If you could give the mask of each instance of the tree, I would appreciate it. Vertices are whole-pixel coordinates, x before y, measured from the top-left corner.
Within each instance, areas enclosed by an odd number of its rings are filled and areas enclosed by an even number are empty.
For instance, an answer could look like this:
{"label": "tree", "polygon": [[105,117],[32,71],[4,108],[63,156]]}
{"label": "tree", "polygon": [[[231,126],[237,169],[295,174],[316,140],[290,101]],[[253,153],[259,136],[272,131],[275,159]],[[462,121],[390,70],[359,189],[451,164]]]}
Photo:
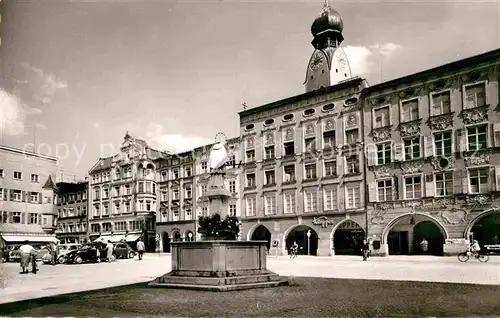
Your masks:
{"label": "tree", "polygon": [[223,220],[220,215],[217,213],[212,216],[200,216],[198,220],[199,222],[199,227],[198,231],[202,236],[203,240],[219,239],[228,240],[236,240],[238,236],[240,230],[239,226],[240,222],[237,217],[233,216],[226,216]]}

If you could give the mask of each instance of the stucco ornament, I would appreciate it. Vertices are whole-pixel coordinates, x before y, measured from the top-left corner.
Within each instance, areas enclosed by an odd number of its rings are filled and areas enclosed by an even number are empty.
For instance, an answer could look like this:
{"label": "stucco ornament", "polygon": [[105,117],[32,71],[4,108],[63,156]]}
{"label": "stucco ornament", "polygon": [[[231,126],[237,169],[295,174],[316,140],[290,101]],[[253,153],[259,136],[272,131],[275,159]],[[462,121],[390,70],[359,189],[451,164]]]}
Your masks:
{"label": "stucco ornament", "polygon": [[430,118],[430,125],[432,130],[444,130],[448,128],[453,126],[453,114],[447,114],[438,117],[432,118]]}
{"label": "stucco ornament", "polygon": [[420,134],[420,123],[401,123],[400,126],[400,133],[402,137],[404,137],[416,135]]}
{"label": "stucco ornament", "polygon": [[377,179],[391,176],[392,174],[392,173],[391,169],[387,166],[376,166],[374,169],[375,178]]}
{"label": "stucco ornament", "polygon": [[457,209],[453,208],[449,210],[445,210],[441,212],[441,216],[444,221],[449,224],[458,224],[463,223],[466,221],[467,211],[461,209]]}
{"label": "stucco ornament", "polygon": [[478,155],[474,155],[465,159],[467,166],[475,166],[489,164],[490,162],[490,155],[486,154],[480,154]]}
{"label": "stucco ornament", "polygon": [[376,129],[372,131],[373,140],[376,142],[384,141],[390,139],[391,137],[391,131],[389,127],[385,127],[387,128],[382,128]]}
{"label": "stucco ornament", "polygon": [[401,165],[401,169],[403,174],[410,174],[414,173],[421,172],[423,167],[423,163],[420,161],[413,161],[411,162],[403,162]]}
{"label": "stucco ornament", "polygon": [[484,122],[488,121],[488,108],[482,107],[478,107],[480,108],[467,109],[463,110],[461,116],[465,124],[470,125],[468,124],[472,124]]}
{"label": "stucco ornament", "polygon": [[209,158],[209,166],[211,170],[217,170],[221,168],[229,159],[227,148],[226,139],[224,134],[219,133],[216,137],[216,144],[213,145],[210,151]]}

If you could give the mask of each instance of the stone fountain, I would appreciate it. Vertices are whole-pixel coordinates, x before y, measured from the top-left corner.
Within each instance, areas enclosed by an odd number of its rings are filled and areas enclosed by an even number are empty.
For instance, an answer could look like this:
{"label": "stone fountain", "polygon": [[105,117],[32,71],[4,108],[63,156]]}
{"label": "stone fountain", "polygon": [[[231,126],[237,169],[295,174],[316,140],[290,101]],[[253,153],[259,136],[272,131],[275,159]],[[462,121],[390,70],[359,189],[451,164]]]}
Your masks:
{"label": "stone fountain", "polygon": [[[274,287],[287,284],[286,280],[280,278],[278,274],[272,272],[267,269],[267,241],[212,240],[204,240],[191,242],[171,242],[171,271],[149,283],[150,287],[178,288],[214,291],[225,291],[257,288]],[[225,187],[225,173],[223,169],[225,164],[228,160],[227,150],[225,140],[221,138],[211,149],[209,159],[210,173],[209,182],[206,194],[209,200],[209,210],[211,214],[219,213],[222,217],[228,215],[228,198],[232,195]]]}

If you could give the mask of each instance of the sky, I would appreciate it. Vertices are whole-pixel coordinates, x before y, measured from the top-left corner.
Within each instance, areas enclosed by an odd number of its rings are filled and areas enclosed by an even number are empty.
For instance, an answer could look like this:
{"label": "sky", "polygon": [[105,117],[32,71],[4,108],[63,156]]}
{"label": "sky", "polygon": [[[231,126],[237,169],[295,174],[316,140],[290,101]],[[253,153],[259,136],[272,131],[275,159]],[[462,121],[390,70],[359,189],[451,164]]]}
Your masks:
{"label": "sky", "polygon": [[[147,141],[153,148],[176,152],[213,142],[215,134],[223,131],[229,138],[239,135],[239,112],[243,110],[242,103],[254,107],[305,92],[303,83],[307,64],[312,53],[310,26],[321,10],[324,0],[294,1],[236,1],[186,0],[182,1],[120,0],[9,0],[1,22],[0,71],[0,144],[57,156],[64,172],[83,178],[99,158],[117,153],[127,131],[133,136]],[[498,0],[484,1],[449,1],[330,0],[330,6],[339,12],[344,22],[344,49],[349,59],[353,75],[365,78],[372,85],[495,49],[500,48],[500,5]]]}

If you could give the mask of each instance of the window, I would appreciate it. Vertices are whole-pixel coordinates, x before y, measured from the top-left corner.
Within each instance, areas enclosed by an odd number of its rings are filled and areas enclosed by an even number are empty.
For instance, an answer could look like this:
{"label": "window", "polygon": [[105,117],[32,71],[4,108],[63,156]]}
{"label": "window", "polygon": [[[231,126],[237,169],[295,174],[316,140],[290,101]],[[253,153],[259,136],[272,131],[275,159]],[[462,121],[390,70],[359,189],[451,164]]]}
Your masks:
{"label": "window", "polygon": [[453,173],[451,172],[445,172],[443,173],[436,173],[435,175],[436,189],[436,196],[445,196],[453,194]]}
{"label": "window", "polygon": [[162,189],[161,192],[161,201],[168,201],[168,190],[164,189]]}
{"label": "window", "polygon": [[276,199],[275,195],[268,195],[264,197],[265,199],[265,215],[272,215],[276,214]]}
{"label": "window", "polygon": [[471,193],[483,193],[488,191],[488,184],[489,184],[488,180],[489,168],[478,168],[476,169],[469,169],[469,177],[470,189]]}
{"label": "window", "polygon": [[246,215],[249,216],[255,216],[256,210],[256,197],[246,198]]}
{"label": "window", "polygon": [[418,99],[402,102],[402,122],[406,122],[415,120],[419,118],[418,109]]}
{"label": "window", "polygon": [[479,83],[481,84],[476,84],[465,88],[466,102],[464,106],[466,106],[464,108],[468,109],[482,106],[486,104],[485,93],[485,84],[483,83]]}
{"label": "window", "polygon": [[99,224],[91,224],[91,231],[92,233],[96,233],[100,232]]}
{"label": "window", "polygon": [[202,213],[201,211],[202,215],[203,216],[208,216],[208,208],[206,207],[202,207]]}
{"label": "window", "polygon": [[39,200],[39,194],[36,192],[31,192],[30,195],[30,202],[33,203],[40,203],[38,202]]}
{"label": "window", "polygon": [[295,151],[294,147],[294,143],[293,141],[291,142],[285,142],[284,145],[284,155],[294,155]]}
{"label": "window", "polygon": [[420,151],[421,153],[420,146],[420,139],[418,136],[417,138],[413,138],[404,140],[405,154],[405,160],[411,160],[419,158],[421,156]]}
{"label": "window", "polygon": [[380,165],[386,164],[391,162],[391,146],[390,141],[389,143],[377,144],[377,164]]}
{"label": "window", "polygon": [[207,185],[202,185],[201,188],[201,194],[204,195],[206,194],[207,190]]}
{"label": "window", "polygon": [[207,163],[206,161],[202,161],[201,164],[201,168],[203,172],[206,172],[207,170]]}
{"label": "window", "polygon": [[335,176],[337,175],[336,166],[336,162],[335,160],[331,160],[329,161],[325,161],[324,164],[324,175],[327,176]]}
{"label": "window", "polygon": [[336,144],[335,131],[329,131],[323,133],[323,148],[328,149],[336,147]]}
{"label": "window", "polygon": [[124,205],[124,212],[127,213],[131,211],[130,208],[130,204],[129,202],[125,202]]}
{"label": "window", "polygon": [[255,179],[255,173],[248,173],[246,176],[247,183],[247,187],[254,187],[256,186]]}
{"label": "window", "polygon": [[353,184],[349,185],[346,185],[346,209],[350,209],[357,208],[360,206],[360,186],[357,184]]}
{"label": "window", "polygon": [[114,188],[115,192],[114,190],[114,195],[116,196],[120,196],[120,187],[118,186]]}
{"label": "window", "polygon": [[287,193],[284,193],[283,197],[284,199],[284,213],[287,214],[291,214],[296,213],[296,200],[295,193],[291,192]]}
{"label": "window", "polygon": [[30,213],[29,216],[29,224],[38,224],[39,220],[39,215],[36,213]]}
{"label": "window", "polygon": [[422,193],[421,176],[410,176],[408,177],[404,177],[405,188],[405,199],[415,199],[420,198],[422,197]]}
{"label": "window", "polygon": [[304,143],[305,141],[305,151],[314,151],[316,149],[315,142],[315,137],[308,137],[310,138],[305,138]]}
{"label": "window", "polygon": [[313,212],[317,210],[317,195],[316,191],[305,191],[304,194],[304,198],[305,212]]}
{"label": "window", "polygon": [[109,198],[109,190],[108,188],[104,188],[103,191],[103,199],[105,199]]}
{"label": "window", "polygon": [[93,207],[94,217],[100,217],[100,206],[98,205],[94,205]]}
{"label": "window", "polygon": [[173,189],[172,191],[173,195],[173,198],[171,199],[175,200],[179,200],[179,189],[175,188],[177,189]]}
{"label": "window", "polygon": [[357,128],[352,130],[346,131],[346,144],[353,144],[357,142],[359,136]]}
{"label": "window", "polygon": [[251,162],[255,161],[255,150],[250,150],[246,151],[246,162]]}
{"label": "window", "polygon": [[13,190],[12,193],[12,200],[15,201],[22,201],[22,191],[20,190]]}
{"label": "window", "polygon": [[114,213],[116,214],[120,214],[120,202],[115,202],[114,209]]}
{"label": "window", "polygon": [[36,183],[40,182],[39,181],[39,175],[35,174],[31,174],[31,182]]}
{"label": "window", "polygon": [[190,167],[185,167],[185,176],[187,177],[191,177],[192,175],[192,168]]}
{"label": "window", "polygon": [[179,211],[180,210],[176,209],[174,210],[173,211],[173,221],[178,221],[179,219]]}
{"label": "window", "polygon": [[122,222],[115,222],[114,225],[116,231],[126,231],[127,229],[127,223],[124,221],[120,221]]}
{"label": "window", "polygon": [[0,201],[3,201],[4,199],[4,193],[6,193],[7,189],[4,190],[3,188],[0,188]]}
{"label": "window", "polygon": [[436,156],[447,156],[451,155],[452,151],[452,147],[451,132],[443,132],[441,133],[435,133],[434,135],[434,139],[436,154]]}
{"label": "window", "polygon": [[165,181],[169,178],[168,177],[167,171],[162,171],[161,174],[161,181]]}
{"label": "window", "polygon": [[228,164],[230,167],[234,167],[236,166],[236,162],[235,155],[233,154],[231,155],[229,155]]}
{"label": "window", "polygon": [[315,179],[317,178],[316,171],[316,164],[306,164],[305,167],[305,179]]}
{"label": "window", "polygon": [[336,210],[337,208],[337,189],[335,188],[328,188],[324,189],[324,209],[327,210]]}
{"label": "window", "polygon": [[174,175],[174,179],[178,179],[179,177],[179,169],[174,169],[173,173]]}
{"label": "window", "polygon": [[374,128],[378,128],[385,127],[390,125],[390,110],[389,106],[387,106],[375,110],[374,113],[375,120],[374,124]]}
{"label": "window", "polygon": [[236,216],[236,204],[230,204],[229,207],[229,216]]}
{"label": "window", "polygon": [[295,181],[295,165],[291,164],[293,165],[288,165],[284,166],[284,178],[283,182],[291,182]]}
{"label": "window", "polygon": [[103,205],[103,215],[107,215],[109,214],[109,210],[108,205]]}
{"label": "window", "polygon": [[487,128],[486,124],[481,126],[471,127],[467,128],[467,130],[468,150],[471,151],[477,150],[484,149],[487,147]]}
{"label": "window", "polygon": [[271,159],[275,157],[275,147],[273,146],[267,146],[269,147],[265,147],[265,159]]}
{"label": "window", "polygon": [[0,177],[3,178],[4,176],[4,170],[2,169],[0,169]]}
{"label": "window", "polygon": [[269,171],[265,171],[265,179],[266,185],[270,185],[275,184],[275,171],[273,170],[267,170]]}
{"label": "window", "polygon": [[21,222],[21,212],[12,212],[12,223],[16,223],[20,224]]}
{"label": "window", "polygon": [[22,180],[22,173],[20,172],[14,171],[14,179],[18,180]]}
{"label": "window", "polygon": [[229,181],[229,191],[232,193],[236,193],[236,181],[232,180],[233,181]]}
{"label": "window", "polygon": [[119,180],[121,177],[121,173],[119,169],[116,169],[115,172],[115,180]]}
{"label": "window", "polygon": [[130,185],[126,185],[125,188],[125,193],[126,195],[130,195],[131,193],[131,189]]}
{"label": "window", "polygon": [[185,220],[192,220],[192,210],[190,209],[186,209],[185,212]]}
{"label": "window", "polygon": [[346,173],[351,174],[359,173],[360,171],[359,167],[359,163],[358,156],[357,155],[353,155],[351,156],[346,158]]}
{"label": "window", "polygon": [[192,190],[190,186],[189,186],[185,188],[185,198],[190,199],[192,198]]}
{"label": "window", "polygon": [[438,93],[432,95],[432,104],[431,115],[435,116],[450,113],[451,111],[450,96],[450,92],[448,91],[446,92]]}
{"label": "window", "polygon": [[377,196],[378,202],[392,201],[393,200],[392,181],[393,180],[381,180],[377,182]]}

